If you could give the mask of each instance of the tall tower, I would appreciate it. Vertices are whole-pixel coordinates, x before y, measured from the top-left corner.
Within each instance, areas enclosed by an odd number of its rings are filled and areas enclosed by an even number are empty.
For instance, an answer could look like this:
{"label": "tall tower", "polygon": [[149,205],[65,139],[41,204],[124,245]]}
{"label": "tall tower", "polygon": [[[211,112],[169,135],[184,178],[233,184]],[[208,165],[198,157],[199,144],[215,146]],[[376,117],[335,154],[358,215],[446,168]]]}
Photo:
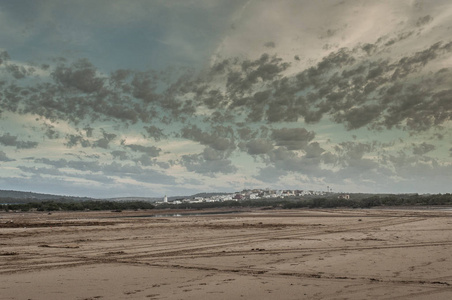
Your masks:
{"label": "tall tower", "polygon": [[163,202],[166,203],[168,202],[168,199],[166,194],[163,198]]}

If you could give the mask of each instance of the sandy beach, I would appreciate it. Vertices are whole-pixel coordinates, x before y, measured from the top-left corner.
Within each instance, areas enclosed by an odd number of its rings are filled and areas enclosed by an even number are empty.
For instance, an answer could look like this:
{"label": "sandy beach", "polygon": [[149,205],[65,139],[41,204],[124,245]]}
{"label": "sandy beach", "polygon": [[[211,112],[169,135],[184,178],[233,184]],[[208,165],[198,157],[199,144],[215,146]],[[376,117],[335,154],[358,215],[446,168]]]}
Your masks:
{"label": "sandy beach", "polygon": [[[211,215],[189,215],[197,211],[160,211],[156,210],[121,212],[18,212],[0,213],[0,299],[265,299],[452,299],[452,210],[373,209],[369,210],[257,210]],[[179,216],[167,215],[179,212]]]}

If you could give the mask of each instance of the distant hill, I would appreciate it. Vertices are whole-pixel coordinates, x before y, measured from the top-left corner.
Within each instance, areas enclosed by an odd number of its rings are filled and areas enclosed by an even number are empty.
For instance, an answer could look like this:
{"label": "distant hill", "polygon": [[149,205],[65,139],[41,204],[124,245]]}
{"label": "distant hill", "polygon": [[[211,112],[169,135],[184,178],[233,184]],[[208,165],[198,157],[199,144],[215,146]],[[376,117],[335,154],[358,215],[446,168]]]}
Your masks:
{"label": "distant hill", "polygon": [[155,198],[157,197],[116,197],[112,198],[103,199],[101,200],[112,201],[120,202],[125,201],[136,201],[153,202],[162,201],[163,197]]}
{"label": "distant hill", "polygon": [[0,190],[0,203],[18,203],[33,202],[37,202],[49,200],[68,201],[79,201],[92,200],[92,198],[84,197],[79,197],[59,195],[48,194],[29,192],[18,191],[8,190]]}
{"label": "distant hill", "polygon": [[[130,201],[158,202],[163,200],[163,197],[115,197],[103,199],[92,198],[88,197],[81,197],[62,195],[45,194],[41,193],[28,192],[8,190],[0,190],[0,203],[25,203],[30,202],[53,201],[77,201],[96,200],[113,201],[117,202]],[[173,196],[167,198],[171,201],[178,199],[200,197],[209,197],[215,195],[222,195],[226,193],[200,193],[195,195],[189,196]]]}

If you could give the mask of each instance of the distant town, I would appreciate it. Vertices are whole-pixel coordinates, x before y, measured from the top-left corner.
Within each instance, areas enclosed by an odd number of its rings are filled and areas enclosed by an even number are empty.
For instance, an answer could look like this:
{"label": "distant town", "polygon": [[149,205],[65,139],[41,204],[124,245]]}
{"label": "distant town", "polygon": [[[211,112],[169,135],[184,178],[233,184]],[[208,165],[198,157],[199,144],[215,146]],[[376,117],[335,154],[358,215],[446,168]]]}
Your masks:
{"label": "distant town", "polygon": [[[266,199],[282,198],[291,197],[314,196],[322,196],[326,194],[330,194],[331,192],[328,188],[329,192],[310,190],[275,190],[267,188],[268,189],[246,189],[239,192],[232,193],[226,194],[217,194],[204,197],[196,196],[189,198],[181,198],[172,200],[168,200],[167,196],[163,197],[162,201],[155,202],[155,204],[171,204],[194,203],[220,202],[229,201],[251,200]],[[341,194],[337,196],[340,199],[348,199],[351,197],[347,194]]]}

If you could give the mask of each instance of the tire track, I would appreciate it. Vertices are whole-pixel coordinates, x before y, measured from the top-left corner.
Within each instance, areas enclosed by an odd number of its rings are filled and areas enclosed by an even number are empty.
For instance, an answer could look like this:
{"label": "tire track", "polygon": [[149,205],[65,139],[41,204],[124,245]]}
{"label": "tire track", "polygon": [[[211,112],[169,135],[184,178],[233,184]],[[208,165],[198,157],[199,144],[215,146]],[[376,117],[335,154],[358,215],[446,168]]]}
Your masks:
{"label": "tire track", "polygon": [[[81,247],[77,249],[67,249],[45,253],[40,252],[28,253],[21,255],[21,262],[11,262],[4,265],[8,271],[15,267],[20,270],[26,270],[25,264],[30,266],[30,262],[35,261],[34,266],[41,268],[48,266],[55,269],[54,259],[68,259],[68,263],[62,263],[60,267],[66,267],[70,265],[79,265],[85,263],[95,263],[101,261],[120,261],[144,259],[156,258],[160,259],[172,257],[210,257],[218,255],[234,255],[249,254],[249,251],[240,251],[224,253],[219,251],[205,253],[208,251],[228,247],[286,239],[300,239],[313,236],[319,236],[334,233],[373,229],[377,226],[389,226],[419,221],[424,218],[411,218],[409,219],[386,219],[368,222],[359,226],[346,226],[325,231],[324,227],[307,231],[300,232],[300,228],[313,227],[304,225],[298,226],[284,226],[279,230],[268,231],[268,228],[258,228],[260,233],[253,232],[238,235],[233,233],[214,238],[196,237],[189,240],[191,245],[187,245],[187,240],[177,241],[150,242],[143,244],[143,240],[135,240],[139,245],[134,244],[109,247],[104,244],[108,242],[119,241],[115,239],[107,239],[102,242],[101,246],[95,249],[86,250]],[[339,247],[335,249],[330,247],[326,248],[279,249],[269,250],[265,253],[300,253],[320,251],[330,251],[379,249],[373,246],[371,247]],[[422,244],[413,244],[411,247],[426,246]],[[410,245],[399,245],[391,247],[410,247]],[[380,249],[389,248],[381,245]],[[205,227],[210,225],[202,225],[199,227]],[[98,239],[92,242],[99,243]],[[6,271],[0,268],[0,272]],[[439,245],[450,245],[444,243]],[[42,262],[37,264],[36,260]]]}

